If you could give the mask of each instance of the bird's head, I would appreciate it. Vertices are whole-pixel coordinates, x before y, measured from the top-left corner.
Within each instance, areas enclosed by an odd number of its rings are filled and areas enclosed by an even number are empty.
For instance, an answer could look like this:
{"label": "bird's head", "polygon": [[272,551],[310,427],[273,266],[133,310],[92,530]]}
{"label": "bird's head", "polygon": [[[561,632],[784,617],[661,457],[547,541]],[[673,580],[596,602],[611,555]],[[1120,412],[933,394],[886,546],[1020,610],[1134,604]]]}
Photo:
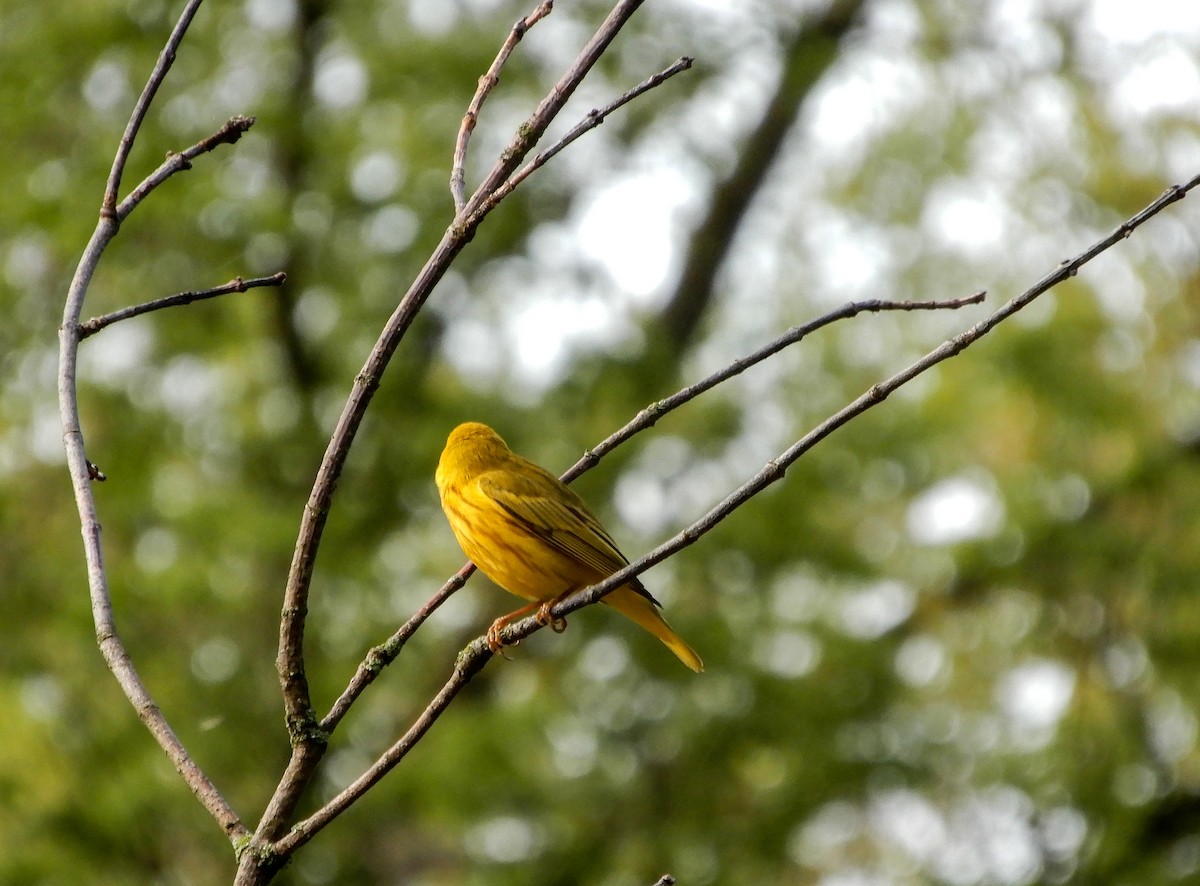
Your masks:
{"label": "bird's head", "polygon": [[510,451],[502,438],[489,426],[476,422],[467,422],[457,426],[450,434],[440,458],[434,480],[440,490],[448,485],[462,483],[481,472],[496,467]]}

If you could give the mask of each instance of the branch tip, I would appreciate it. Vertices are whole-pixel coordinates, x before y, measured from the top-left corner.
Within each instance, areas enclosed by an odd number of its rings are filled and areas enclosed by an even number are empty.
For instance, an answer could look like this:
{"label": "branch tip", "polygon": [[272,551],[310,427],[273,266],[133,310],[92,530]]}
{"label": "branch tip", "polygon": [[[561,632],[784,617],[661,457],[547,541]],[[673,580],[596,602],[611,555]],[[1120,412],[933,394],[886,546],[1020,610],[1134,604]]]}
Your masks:
{"label": "branch tip", "polygon": [[[468,219],[468,224],[478,225],[486,215],[528,177],[579,137],[602,124],[608,116],[637,97],[658,86],[675,75],[691,67],[692,58],[684,56],[674,63],[626,92],[604,107],[590,110],[581,121],[559,140],[497,186],[481,199],[483,186],[473,199],[479,203]],[[502,163],[517,162],[523,157],[542,130],[533,126],[528,120],[518,128],[514,141],[500,154]]]}
{"label": "branch tip", "polygon": [[[121,220],[126,216],[157,187],[175,174],[192,168],[192,160],[200,155],[214,150],[221,144],[235,144],[256,121],[254,116],[236,115],[228,120],[213,134],[182,151],[169,151],[163,163],[145,179],[123,200],[115,207],[116,217]],[[115,190],[106,195],[106,202],[110,195],[115,203]]]}
{"label": "branch tip", "polygon": [[456,141],[453,155],[450,188],[456,215],[461,214],[466,205],[465,180],[465,166],[470,138],[476,126],[482,105],[500,81],[500,72],[518,43],[537,22],[549,15],[553,8],[553,0],[544,0],[533,12],[515,22],[487,72],[480,76],[476,91],[469,104],[462,121]]}

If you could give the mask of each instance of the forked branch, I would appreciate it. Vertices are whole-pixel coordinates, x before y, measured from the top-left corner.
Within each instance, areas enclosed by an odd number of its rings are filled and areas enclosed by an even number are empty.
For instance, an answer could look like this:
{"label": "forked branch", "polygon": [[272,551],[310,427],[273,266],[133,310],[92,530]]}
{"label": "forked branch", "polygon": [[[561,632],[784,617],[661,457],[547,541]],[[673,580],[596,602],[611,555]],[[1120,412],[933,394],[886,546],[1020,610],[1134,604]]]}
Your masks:
{"label": "forked branch", "polygon": [[238,115],[231,118],[213,134],[181,152],[169,154],[162,164],[132,191],[116,208],[116,218],[121,221],[152,191],[168,179],[177,173],[191,168],[191,161],[202,154],[210,152],[222,145],[235,143],[257,122],[255,117]]}
{"label": "forked branch", "polygon": [[470,138],[478,121],[479,114],[483,104],[499,82],[499,74],[512,52],[528,30],[553,10],[553,0],[544,0],[532,13],[516,22],[489,69],[479,80],[478,86],[461,123],[454,151],[450,186],[456,215],[466,206],[465,184],[465,168],[467,152]]}
{"label": "forked branch", "polygon": [[172,31],[140,96],[123,133],[109,175],[101,210],[102,217],[117,217],[117,199],[121,182],[134,142],[151,104],[175,59],[177,50],[203,0],[188,0],[180,17]]}
{"label": "forked branch", "polygon": [[[137,713],[197,798],[235,844],[249,834],[236,813],[203,771],[196,764],[149,693],[117,632],[101,542],[100,527],[91,482],[104,476],[87,458],[80,421],[76,378],[79,343],[83,334],[79,322],[86,295],[103,252],[116,234],[122,219],[171,172],[149,177],[118,207],[117,196],[133,143],[155,94],[166,76],[201,0],[188,0],[136,104],[116,152],[102,202],[98,224],[84,250],[69,287],[59,337],[58,396],[66,457],[82,528],[90,598],[98,645],[104,660]],[[236,138],[224,128],[208,141],[192,156]]]}
{"label": "forked branch", "polygon": [[632,100],[663,83],[675,75],[691,67],[695,59],[684,56],[667,68],[645,80],[602,108],[592,110],[564,136],[547,150],[540,153],[490,194],[475,211],[475,215],[485,215],[533,173],[571,143],[587,132],[601,125],[609,115]]}

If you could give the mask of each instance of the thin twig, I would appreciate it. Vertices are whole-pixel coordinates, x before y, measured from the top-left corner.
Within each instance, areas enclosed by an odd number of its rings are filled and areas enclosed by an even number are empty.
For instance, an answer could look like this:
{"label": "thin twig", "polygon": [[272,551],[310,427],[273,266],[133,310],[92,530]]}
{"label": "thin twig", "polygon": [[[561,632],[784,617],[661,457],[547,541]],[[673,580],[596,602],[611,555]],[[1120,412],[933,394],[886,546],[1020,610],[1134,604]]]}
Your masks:
{"label": "thin twig", "polygon": [[[781,479],[793,462],[836,429],[883,401],[894,391],[942,361],[955,356],[1049,289],[1074,276],[1082,266],[1121,240],[1167,206],[1179,200],[1200,183],[1199,174],[1185,184],[1172,186],[1158,199],[1077,256],[1065,262],[1016,298],[887,380],[875,386],[817,426],[679,534],[601,582],[570,595],[550,609],[551,619],[558,619],[595,602],[639,574],[698,540],[766,487]],[[408,730],[355,781],[308,818],[298,823],[275,847],[280,853],[289,853],[308,841],[399,763],[493,655],[483,635],[461,650],[449,679]],[[502,642],[509,646],[543,628],[534,615],[507,626],[501,633]]]}
{"label": "thin twig", "polygon": [[370,649],[346,688],[320,723],[320,728],[327,734],[332,732],[359,696],[400,653],[408,640],[423,623],[454,593],[461,588],[476,569],[473,563],[467,562],[389,638],[381,644]]}
{"label": "thin twig", "polygon": [[[594,447],[590,448],[560,479],[568,483],[597,465],[604,456],[639,432],[654,425],[660,418],[705,392],[806,337],[813,332],[839,320],[848,319],[865,312],[956,309],[981,302],[985,296],[982,292],[968,297],[941,301],[892,301],[876,299],[848,303],[838,309],[802,325],[794,327],[763,347],[734,361],[726,367],[662,400],[643,409],[626,425]],[[370,649],[350,682],[320,724],[327,733],[333,730],[356,699],[401,652],[406,642],[427,618],[463,585],[476,568],[469,561],[428,600],[386,641]]]}
{"label": "thin twig", "polygon": [[592,110],[554,145],[539,154],[500,186],[477,208],[476,213],[487,213],[533,173],[580,136],[602,124],[609,115],[630,101],[692,66],[694,59],[685,55],[667,68],[634,87],[603,108]]}
{"label": "thin twig", "polygon": [[619,0],[568,69],[522,125],[459,215],[469,220],[452,223],[383,328],[351,390],[325,452],[303,513],[284,595],[277,666],[284,700],[285,717],[293,744],[293,762],[303,754],[305,765],[290,764],[256,830],[251,851],[243,854],[243,869],[280,837],[324,751],[326,737],[313,709],[304,662],[304,636],[309,594],[316,557],[332,503],[333,492],[361,423],[387,366],[413,320],[458,253],[471,240],[487,213],[477,213],[480,203],[510,176],[537,142],[575,90],[643,0]]}
{"label": "thin twig", "polygon": [[450,185],[456,216],[466,206],[465,184],[465,166],[469,140],[478,121],[478,116],[484,102],[499,82],[499,74],[512,52],[528,30],[553,10],[553,0],[544,0],[532,13],[516,22],[489,69],[480,79],[476,91],[463,118],[455,145]]}
{"label": "thin twig", "polygon": [[139,129],[160,86],[174,62],[178,48],[202,0],[189,0],[167,41],[148,80],[137,102],[119,143],[107,183],[101,210],[102,217],[117,217],[117,200],[122,176]]}
{"label": "thin twig", "polygon": [[87,458],[80,420],[76,378],[80,336],[79,322],[83,304],[102,254],[117,232],[123,215],[116,205],[117,194],[133,142],[153,98],[171,66],[177,50],[201,1],[190,0],[179,18],[138,101],[118,146],[104,195],[97,226],[81,256],[67,294],[59,337],[58,394],[66,457],[81,523],[90,597],[98,645],[103,658],[138,715],[198,799],[235,845],[249,833],[240,819],[206,774],[198,767],[147,690],[117,633],[100,536],[100,527],[91,482],[104,476]]}
{"label": "thin twig", "polygon": [[117,220],[123,220],[149,193],[176,173],[189,169],[194,158],[204,153],[210,152],[220,145],[236,143],[246,131],[250,129],[256,121],[256,117],[239,115],[231,118],[213,134],[181,152],[170,152],[164,162],[135,188],[115,209]]}
{"label": "thin twig", "polygon": [[189,304],[193,302],[232,293],[241,293],[254,288],[274,286],[281,286],[286,280],[286,274],[281,271],[269,277],[255,278],[248,280],[238,277],[223,285],[204,290],[182,292],[92,318],[80,324],[80,340],[85,339],[111,324],[160,309]]}
{"label": "thin twig", "polygon": [[602,457],[637,433],[653,425],[665,415],[719,384],[741,373],[831,323],[867,312],[927,310],[951,310],[982,302],[986,294],[982,291],[967,297],[940,301],[907,301],[901,302],[876,299],[847,303],[840,308],[806,323],[792,328],[768,344],[733,362],[702,380],[642,409],[630,422],[584,454],[561,478],[565,482],[569,482],[596,465]]}

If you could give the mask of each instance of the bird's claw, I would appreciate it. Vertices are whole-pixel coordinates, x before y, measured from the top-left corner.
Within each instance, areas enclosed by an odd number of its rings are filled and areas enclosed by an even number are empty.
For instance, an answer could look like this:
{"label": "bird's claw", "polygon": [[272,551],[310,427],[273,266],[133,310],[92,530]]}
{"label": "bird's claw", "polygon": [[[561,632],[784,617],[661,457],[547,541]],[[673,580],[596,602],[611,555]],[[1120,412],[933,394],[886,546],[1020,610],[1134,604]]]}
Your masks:
{"label": "bird's claw", "polygon": [[509,656],[505,655],[504,651],[505,645],[512,646],[519,645],[520,639],[510,644],[505,644],[500,636],[501,632],[507,625],[503,619],[499,619],[489,627],[485,637],[488,647],[492,654],[510,660]]}
{"label": "bird's claw", "polygon": [[555,617],[551,615],[550,609],[563,598],[559,597],[547,601],[541,604],[537,611],[536,618],[537,622],[543,626],[549,625],[554,632],[561,633],[567,629],[567,619],[564,617]]}

